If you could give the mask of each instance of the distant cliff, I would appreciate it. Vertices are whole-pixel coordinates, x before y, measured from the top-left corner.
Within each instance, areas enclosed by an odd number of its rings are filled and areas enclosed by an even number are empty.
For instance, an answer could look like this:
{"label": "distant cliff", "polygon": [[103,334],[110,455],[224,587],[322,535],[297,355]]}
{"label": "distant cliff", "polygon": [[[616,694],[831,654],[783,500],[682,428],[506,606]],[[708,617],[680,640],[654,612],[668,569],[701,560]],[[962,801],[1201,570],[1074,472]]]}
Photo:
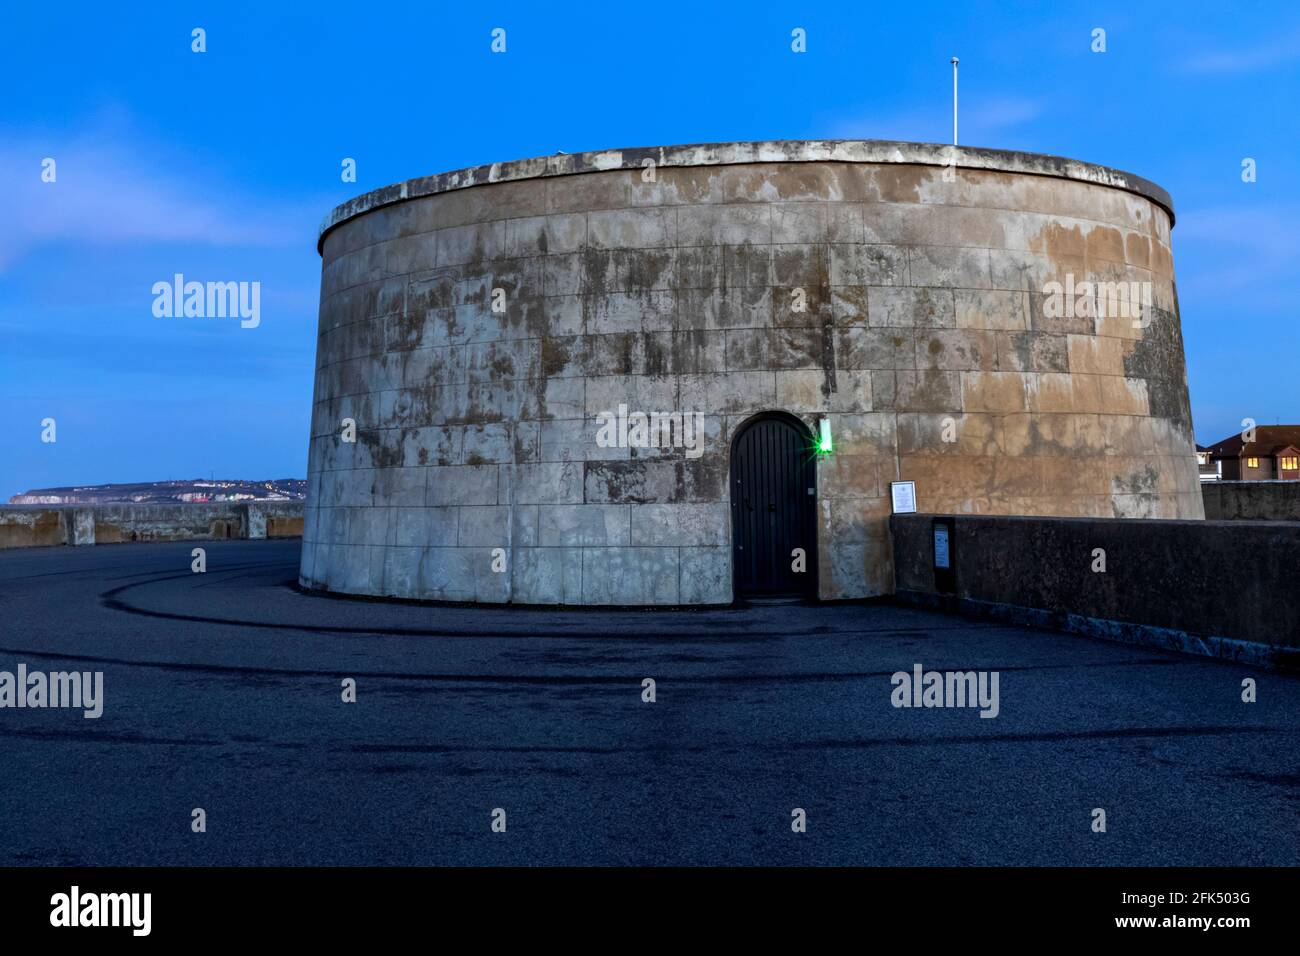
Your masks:
{"label": "distant cliff", "polygon": [[111,484],[34,489],[10,497],[9,504],[79,504],[213,502],[275,500],[303,500],[306,493],[306,481],[302,479],[281,479],[258,481],[206,479]]}

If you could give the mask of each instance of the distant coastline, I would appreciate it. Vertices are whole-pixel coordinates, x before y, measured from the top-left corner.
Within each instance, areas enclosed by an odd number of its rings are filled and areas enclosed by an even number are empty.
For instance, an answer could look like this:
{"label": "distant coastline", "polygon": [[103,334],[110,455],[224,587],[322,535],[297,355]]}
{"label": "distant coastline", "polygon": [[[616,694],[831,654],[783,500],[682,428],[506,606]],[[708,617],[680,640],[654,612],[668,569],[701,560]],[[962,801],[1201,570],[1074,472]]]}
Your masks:
{"label": "distant coastline", "polygon": [[8,504],[81,504],[217,502],[276,500],[303,500],[306,495],[306,479],[284,478],[275,480],[202,479],[57,487],[34,489],[10,497]]}

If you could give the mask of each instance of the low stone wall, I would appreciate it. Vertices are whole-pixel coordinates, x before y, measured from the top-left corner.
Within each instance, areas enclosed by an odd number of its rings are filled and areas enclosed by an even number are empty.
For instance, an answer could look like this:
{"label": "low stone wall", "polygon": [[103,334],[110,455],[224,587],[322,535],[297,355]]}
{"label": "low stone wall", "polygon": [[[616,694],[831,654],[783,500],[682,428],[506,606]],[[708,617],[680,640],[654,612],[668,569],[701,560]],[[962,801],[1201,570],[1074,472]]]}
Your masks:
{"label": "low stone wall", "polygon": [[[897,597],[905,601],[1109,638],[1264,664],[1293,667],[1300,663],[1300,522],[1205,521],[1015,517],[914,514],[891,517]],[[950,522],[950,578],[945,581],[935,575],[933,530],[936,520]]]}
{"label": "low stone wall", "polygon": [[1206,518],[1210,520],[1241,520],[1300,521],[1300,481],[1218,481],[1202,483],[1202,492]]}
{"label": "low stone wall", "polygon": [[62,545],[85,545],[143,541],[246,539],[301,537],[303,525],[303,504],[299,500],[202,504],[123,504],[84,506],[0,505],[0,549]]}
{"label": "low stone wall", "polygon": [[41,506],[9,506],[0,509],[0,549],[19,547],[47,546],[64,544],[68,541],[70,530],[70,516],[67,511]]}

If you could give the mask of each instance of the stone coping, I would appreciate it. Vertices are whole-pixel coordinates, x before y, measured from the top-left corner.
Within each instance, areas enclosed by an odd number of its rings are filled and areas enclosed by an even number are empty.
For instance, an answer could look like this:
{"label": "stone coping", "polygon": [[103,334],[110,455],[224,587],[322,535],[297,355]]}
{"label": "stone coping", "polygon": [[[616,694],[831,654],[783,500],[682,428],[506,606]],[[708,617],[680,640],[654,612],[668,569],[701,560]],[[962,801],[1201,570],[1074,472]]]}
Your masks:
{"label": "stone coping", "polygon": [[364,213],[408,199],[424,197],[479,185],[623,169],[641,169],[646,158],[663,168],[778,162],[836,162],[946,166],[955,158],[957,167],[1062,178],[1116,188],[1144,197],[1162,207],[1174,223],[1173,200],[1165,189],[1139,176],[1107,167],[1052,155],[963,146],[871,140],[786,140],[782,141],[741,142],[616,149],[544,156],[472,167],[421,177],[382,187],[338,205],[323,219],[318,236],[318,253],[328,231]]}

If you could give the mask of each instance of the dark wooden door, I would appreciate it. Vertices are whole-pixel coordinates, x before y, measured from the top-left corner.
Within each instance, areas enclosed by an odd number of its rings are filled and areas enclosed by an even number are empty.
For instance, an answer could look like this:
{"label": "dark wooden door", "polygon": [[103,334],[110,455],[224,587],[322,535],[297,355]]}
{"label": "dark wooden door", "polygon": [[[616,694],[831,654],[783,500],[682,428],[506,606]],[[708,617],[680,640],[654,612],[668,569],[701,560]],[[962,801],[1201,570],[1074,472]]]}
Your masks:
{"label": "dark wooden door", "polygon": [[[803,425],[793,418],[771,415],[747,423],[733,442],[730,473],[733,544],[733,578],[736,597],[816,594],[816,540],[815,455],[811,437]],[[796,572],[794,550],[803,548],[805,569]]]}

